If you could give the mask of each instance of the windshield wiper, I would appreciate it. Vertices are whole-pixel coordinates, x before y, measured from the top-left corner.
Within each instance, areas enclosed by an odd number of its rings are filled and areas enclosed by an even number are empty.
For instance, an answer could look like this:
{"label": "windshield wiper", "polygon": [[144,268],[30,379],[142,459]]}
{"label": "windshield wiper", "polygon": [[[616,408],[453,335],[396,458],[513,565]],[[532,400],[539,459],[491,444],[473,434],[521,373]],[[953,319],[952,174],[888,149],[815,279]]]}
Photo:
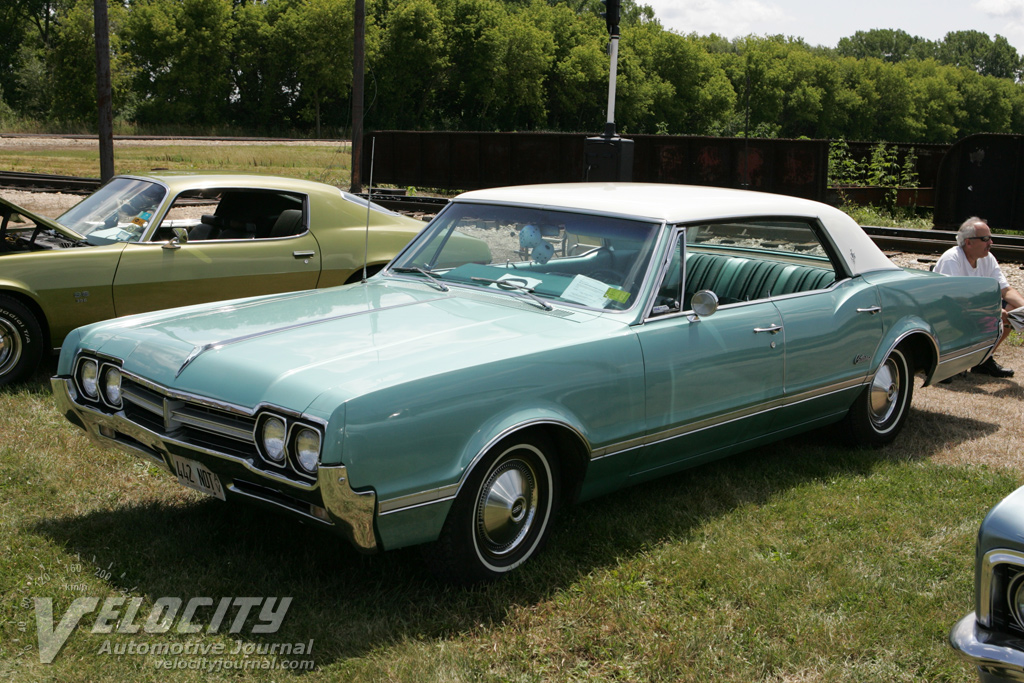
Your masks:
{"label": "windshield wiper", "polygon": [[435,286],[441,291],[445,292],[449,291],[449,287],[435,277],[434,272],[420,267],[405,267],[397,266],[390,269],[391,270],[398,273],[418,273],[423,275]]}
{"label": "windshield wiper", "polygon": [[544,310],[549,311],[553,310],[552,306],[534,294],[535,290],[526,284],[528,282],[523,278],[507,278],[500,280],[478,277],[471,277],[471,280],[493,284],[502,289],[510,290],[524,294],[528,298],[541,306]]}

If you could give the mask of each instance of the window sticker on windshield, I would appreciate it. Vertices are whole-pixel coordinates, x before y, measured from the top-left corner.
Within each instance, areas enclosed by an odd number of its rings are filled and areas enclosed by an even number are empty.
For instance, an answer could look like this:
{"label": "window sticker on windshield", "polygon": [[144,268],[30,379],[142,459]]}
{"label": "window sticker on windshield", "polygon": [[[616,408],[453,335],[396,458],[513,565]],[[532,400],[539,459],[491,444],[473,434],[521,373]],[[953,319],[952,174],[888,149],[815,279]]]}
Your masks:
{"label": "window sticker on windshield", "polygon": [[603,308],[608,299],[626,303],[631,296],[628,292],[618,289],[596,279],[581,275],[577,275],[563,292],[561,298],[595,308]]}
{"label": "window sticker on windshield", "polygon": [[143,220],[148,221],[151,217],[152,216],[151,212],[147,211],[144,211],[139,214],[139,218]]}
{"label": "window sticker on windshield", "polygon": [[145,227],[146,223],[146,221],[140,216],[133,219],[132,218],[132,223],[140,227]]}

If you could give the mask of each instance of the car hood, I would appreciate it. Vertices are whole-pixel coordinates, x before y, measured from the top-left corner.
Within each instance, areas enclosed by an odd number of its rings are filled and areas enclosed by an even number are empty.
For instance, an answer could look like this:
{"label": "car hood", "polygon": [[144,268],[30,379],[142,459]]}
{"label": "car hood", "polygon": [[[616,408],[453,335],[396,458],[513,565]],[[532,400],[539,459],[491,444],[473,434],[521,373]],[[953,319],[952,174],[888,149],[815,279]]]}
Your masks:
{"label": "car hood", "polygon": [[623,328],[626,322],[606,319],[596,326],[579,323],[604,319],[600,313],[557,308],[548,313],[534,303],[505,294],[452,289],[445,293],[421,284],[375,278],[365,284],[248,299],[123,318],[82,329],[81,346],[121,359],[125,370],[172,389],[250,408],[262,402],[304,412],[316,397],[330,391],[332,404],[389,386],[477,364],[581,341],[590,335],[608,333],[608,326]]}
{"label": "car hood", "polygon": [[[77,241],[85,241],[84,236],[64,226],[52,219],[33,213],[1,197],[0,198],[0,206],[8,207],[14,212],[45,228],[51,229],[68,238]],[[8,225],[9,230],[16,226]]]}

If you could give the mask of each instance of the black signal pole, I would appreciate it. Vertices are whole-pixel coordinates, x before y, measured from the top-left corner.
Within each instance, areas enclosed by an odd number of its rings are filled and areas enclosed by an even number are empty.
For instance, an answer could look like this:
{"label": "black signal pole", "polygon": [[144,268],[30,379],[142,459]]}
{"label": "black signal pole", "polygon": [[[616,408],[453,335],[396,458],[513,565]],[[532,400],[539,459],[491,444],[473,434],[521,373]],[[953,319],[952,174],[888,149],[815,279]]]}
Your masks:
{"label": "black signal pole", "polygon": [[608,48],[610,59],[607,117],[604,132],[601,137],[586,138],[585,142],[584,159],[585,163],[584,180],[603,182],[628,181],[632,179],[633,150],[633,141],[619,137],[615,129],[615,105],[620,12],[620,0],[601,0],[606,8],[604,15],[610,37]]}
{"label": "black signal pole", "polygon": [[101,181],[106,183],[114,174],[112,119],[112,104],[110,68],[109,27],[107,0],[94,0],[94,24],[97,82],[98,131]]}
{"label": "black signal pole", "polygon": [[351,147],[352,151],[351,168],[351,191],[356,194],[362,191],[361,171],[363,144],[363,121],[365,29],[365,0],[355,0],[353,74],[352,97],[352,134]]}

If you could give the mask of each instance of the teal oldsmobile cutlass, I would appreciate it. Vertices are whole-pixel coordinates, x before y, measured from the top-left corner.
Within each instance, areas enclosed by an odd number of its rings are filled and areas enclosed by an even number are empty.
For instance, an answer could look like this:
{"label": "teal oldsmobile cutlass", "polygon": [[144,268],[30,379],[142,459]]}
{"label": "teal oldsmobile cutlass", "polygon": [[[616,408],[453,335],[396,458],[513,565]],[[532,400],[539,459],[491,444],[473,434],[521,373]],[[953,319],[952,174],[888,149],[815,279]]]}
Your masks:
{"label": "teal oldsmobile cutlass", "polygon": [[[127,449],[168,469],[182,484],[222,499],[258,502],[338,533],[366,552],[426,543],[426,556],[437,573],[458,580],[488,579],[511,571],[539,552],[561,503],[588,498],[817,427],[838,422],[857,444],[876,446],[893,441],[907,417],[916,373],[929,385],[969,368],[984,359],[998,336],[1000,296],[994,281],[903,270],[893,265],[848,216],[823,204],[761,193],[652,184],[562,184],[469,192],[454,199],[388,267],[364,284],[187,307],[82,327],[68,335],[53,385],[62,412],[101,444]],[[470,239],[487,245],[490,257],[458,246]]]}

